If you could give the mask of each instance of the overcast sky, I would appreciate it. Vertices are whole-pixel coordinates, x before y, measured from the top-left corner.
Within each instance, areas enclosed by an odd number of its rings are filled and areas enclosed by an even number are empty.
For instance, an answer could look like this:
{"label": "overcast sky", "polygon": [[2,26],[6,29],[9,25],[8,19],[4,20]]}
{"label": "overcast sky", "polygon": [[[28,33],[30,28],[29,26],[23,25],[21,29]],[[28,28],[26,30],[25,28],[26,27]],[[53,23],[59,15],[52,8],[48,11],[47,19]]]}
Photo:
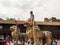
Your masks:
{"label": "overcast sky", "polygon": [[33,10],[31,11],[33,11],[35,16],[35,20],[39,21],[44,19],[46,16],[48,18],[55,17],[60,19],[60,0],[0,0],[0,18],[6,19],[7,17],[14,18],[22,20],[25,20],[29,18],[30,16],[29,11]]}

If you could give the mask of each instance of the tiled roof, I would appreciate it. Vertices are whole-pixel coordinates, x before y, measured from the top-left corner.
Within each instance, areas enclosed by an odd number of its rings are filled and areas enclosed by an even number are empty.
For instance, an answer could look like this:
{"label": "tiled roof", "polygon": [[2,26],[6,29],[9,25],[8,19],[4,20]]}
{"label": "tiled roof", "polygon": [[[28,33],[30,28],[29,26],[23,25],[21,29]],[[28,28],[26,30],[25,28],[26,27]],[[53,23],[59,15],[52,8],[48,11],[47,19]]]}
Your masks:
{"label": "tiled roof", "polygon": [[37,24],[40,25],[49,25],[56,26],[60,26],[60,22],[44,22],[38,21]]}
{"label": "tiled roof", "polygon": [[[41,21],[37,21],[35,22],[39,25],[50,25],[57,26],[55,25],[60,26],[60,22],[45,22]],[[16,22],[14,21],[10,21],[4,20],[0,20],[0,24],[16,24]],[[19,24],[23,24],[25,22],[23,21],[18,21]]]}
{"label": "tiled roof", "polygon": [[[0,24],[16,24],[16,22],[15,21],[5,20],[0,20]],[[24,21],[18,21],[19,24],[23,24]]]}

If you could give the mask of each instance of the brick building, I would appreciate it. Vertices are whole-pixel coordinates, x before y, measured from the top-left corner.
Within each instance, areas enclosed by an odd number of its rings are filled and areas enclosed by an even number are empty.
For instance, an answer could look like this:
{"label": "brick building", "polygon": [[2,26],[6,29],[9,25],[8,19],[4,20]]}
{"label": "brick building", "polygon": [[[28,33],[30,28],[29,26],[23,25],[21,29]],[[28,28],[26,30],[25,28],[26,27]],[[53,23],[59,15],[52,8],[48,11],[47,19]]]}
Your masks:
{"label": "brick building", "polygon": [[[41,30],[42,31],[47,31],[47,30],[52,32],[52,36],[55,38],[60,38],[60,22],[48,22],[36,21],[36,22]],[[0,20],[0,34],[6,35],[7,34],[11,34],[11,32],[9,28],[10,26],[15,25],[16,25],[16,22],[14,21]],[[24,27],[23,23],[25,22],[23,21],[18,21],[20,30],[22,31],[20,32],[26,32],[26,27]]]}

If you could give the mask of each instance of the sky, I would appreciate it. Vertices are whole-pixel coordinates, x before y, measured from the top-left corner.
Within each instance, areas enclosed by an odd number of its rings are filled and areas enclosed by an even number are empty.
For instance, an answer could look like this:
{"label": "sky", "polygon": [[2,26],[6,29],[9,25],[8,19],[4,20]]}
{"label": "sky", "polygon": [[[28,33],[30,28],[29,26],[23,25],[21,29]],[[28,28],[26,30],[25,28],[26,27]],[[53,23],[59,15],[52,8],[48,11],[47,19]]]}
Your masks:
{"label": "sky", "polygon": [[14,18],[18,20],[27,20],[30,16],[30,11],[32,10],[34,14],[36,22],[37,21],[43,21],[45,19],[43,18],[48,18],[55,17],[59,19],[60,19],[60,0],[0,0],[0,18],[6,19],[7,17],[12,18]]}

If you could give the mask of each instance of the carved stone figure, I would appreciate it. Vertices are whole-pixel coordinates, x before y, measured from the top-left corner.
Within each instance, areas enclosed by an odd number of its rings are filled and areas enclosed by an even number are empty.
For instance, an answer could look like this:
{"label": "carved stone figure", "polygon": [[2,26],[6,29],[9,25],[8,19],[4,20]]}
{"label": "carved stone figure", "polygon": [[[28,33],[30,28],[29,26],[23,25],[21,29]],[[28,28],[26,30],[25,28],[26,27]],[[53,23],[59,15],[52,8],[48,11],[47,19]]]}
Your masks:
{"label": "carved stone figure", "polygon": [[13,45],[18,45],[18,41],[19,39],[23,41],[23,45],[24,45],[25,41],[27,38],[27,37],[26,33],[21,33],[19,27],[18,29],[16,25],[14,25],[10,27],[11,32],[12,30],[11,34],[13,38],[12,41],[13,39],[12,43],[13,41]]}
{"label": "carved stone figure", "polygon": [[18,34],[17,27],[18,26],[14,25],[10,27],[10,30],[13,32],[11,34],[13,38],[13,41],[14,45],[17,45],[18,41]]}
{"label": "carved stone figure", "polygon": [[39,27],[38,26],[35,21],[33,21],[29,18],[24,24],[25,27],[27,27],[26,32],[27,35],[30,40],[30,45],[33,45],[31,44],[36,45],[44,45],[42,44],[46,45],[41,41],[43,41],[43,37],[44,38],[47,40],[45,41],[47,45],[51,45],[51,39],[52,35],[50,31],[41,31]]}

